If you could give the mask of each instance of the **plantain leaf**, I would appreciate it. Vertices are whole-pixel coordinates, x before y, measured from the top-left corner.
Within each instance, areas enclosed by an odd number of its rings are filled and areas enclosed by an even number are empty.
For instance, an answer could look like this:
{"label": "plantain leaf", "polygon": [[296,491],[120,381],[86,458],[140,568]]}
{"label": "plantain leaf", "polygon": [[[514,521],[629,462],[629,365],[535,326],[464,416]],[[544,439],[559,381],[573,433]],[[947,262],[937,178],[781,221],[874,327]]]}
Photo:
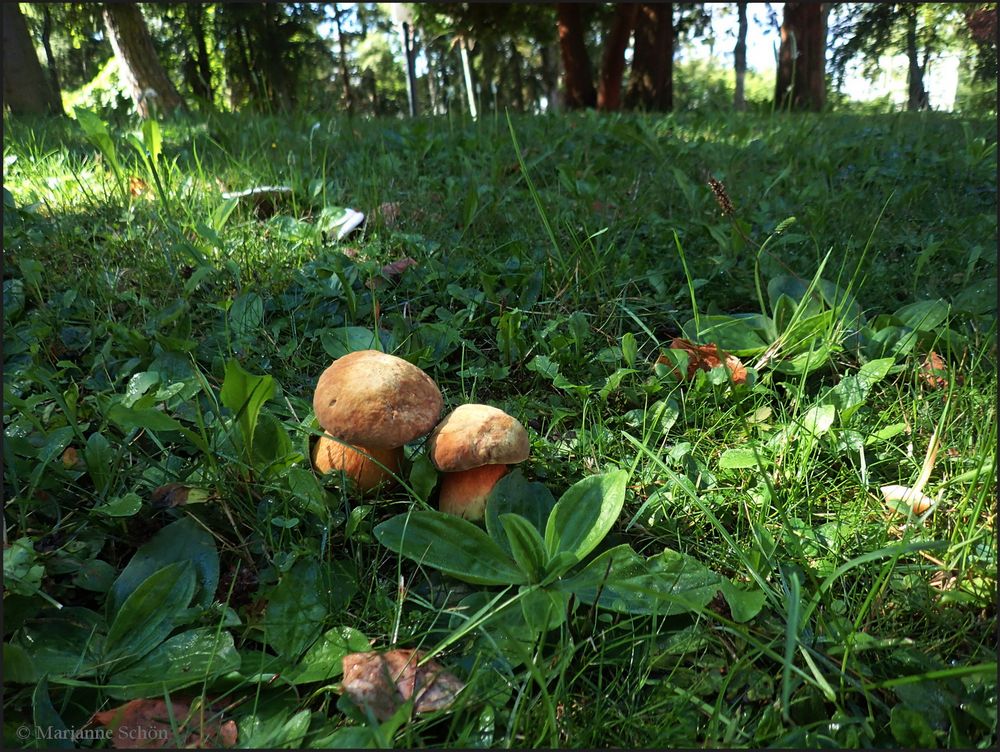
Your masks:
{"label": "plantain leaf", "polygon": [[624,501],[626,483],[629,475],[624,469],[588,477],[572,485],[559,500],[548,517],[545,533],[545,546],[550,557],[563,552],[571,553],[581,560],[596,547],[609,531],[620,514]]}
{"label": "plantain leaf", "polygon": [[491,538],[501,546],[508,554],[512,553],[509,541],[499,517],[506,513],[513,513],[526,520],[536,528],[539,533],[544,533],[546,521],[556,502],[549,489],[540,483],[527,481],[520,469],[514,469],[503,477],[496,485],[487,499],[485,513],[486,528]]}
{"label": "plantain leaf", "polygon": [[513,556],[519,567],[528,577],[530,582],[539,582],[544,572],[547,559],[544,542],[538,530],[527,520],[519,515],[511,513],[504,513],[500,518],[508,538]]}
{"label": "plantain leaf", "polygon": [[526,584],[527,578],[514,561],[479,527],[461,518],[435,511],[418,511],[394,517],[375,527],[373,532],[381,544],[397,553],[469,583],[492,585]]}

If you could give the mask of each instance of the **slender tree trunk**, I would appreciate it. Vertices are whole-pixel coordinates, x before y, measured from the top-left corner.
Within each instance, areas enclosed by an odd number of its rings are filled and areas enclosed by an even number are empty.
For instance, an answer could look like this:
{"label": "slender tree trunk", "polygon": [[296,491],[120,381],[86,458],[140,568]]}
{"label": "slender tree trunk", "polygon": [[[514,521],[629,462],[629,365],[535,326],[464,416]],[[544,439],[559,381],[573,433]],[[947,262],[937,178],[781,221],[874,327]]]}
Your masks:
{"label": "slender tree trunk", "polygon": [[17,3],[3,3],[3,90],[4,104],[15,114],[63,114],[61,102],[52,89],[41,67],[24,18]]}
{"label": "slender tree trunk", "polygon": [[908,90],[907,111],[916,111],[927,108],[928,98],[924,85],[924,69],[920,64],[917,43],[917,10],[915,6],[906,6],[906,50],[908,61]]}
{"label": "slender tree trunk", "polygon": [[349,112],[353,112],[354,106],[348,66],[346,44],[341,22],[341,12],[335,2],[333,8],[334,19],[337,31],[337,36],[339,47],[339,60],[343,82],[344,94],[347,107]]}
{"label": "slender tree trunk", "polygon": [[779,108],[791,107],[798,110],[822,111],[825,100],[826,9],[821,3],[805,2],[787,2],[784,6],[784,17],[781,29],[781,42],[776,80],[775,101]]}
{"label": "slender tree trunk", "polygon": [[542,45],[541,52],[542,69],[541,74],[544,84],[544,93],[546,100],[546,112],[558,112],[560,98],[558,85],[559,73],[558,54],[552,45]]}
{"label": "slender tree trunk", "polygon": [[185,6],[185,19],[190,27],[195,43],[195,54],[192,62],[189,84],[195,96],[210,105],[213,99],[213,92],[211,80],[211,70],[205,37],[204,22],[204,6],[199,3],[187,2]]}
{"label": "slender tree trunk", "polygon": [[42,42],[46,58],[46,63],[51,83],[53,95],[60,101],[60,111],[62,111],[61,104],[61,89],[55,60],[51,45],[51,34],[53,21],[48,4],[42,4],[43,19]]}
{"label": "slender tree trunk", "polygon": [[625,63],[624,54],[635,24],[638,5],[634,3],[624,3],[615,5],[615,12],[610,30],[604,42],[599,85],[597,96],[597,109],[604,111],[620,110],[622,81]]}
{"label": "slender tree trunk", "polygon": [[626,95],[626,106],[653,111],[670,111],[673,106],[672,78],[674,45],[673,7],[671,3],[642,4],[638,10],[635,27],[635,40],[630,80]]}
{"label": "slender tree trunk", "polygon": [[513,104],[518,112],[526,112],[525,84],[521,69],[523,58],[517,49],[516,41],[512,38],[509,42],[509,64],[511,68],[513,89]]}
{"label": "slender tree trunk", "polygon": [[472,74],[471,64],[469,58],[468,47],[464,38],[459,38],[459,45],[467,97],[469,112],[473,119],[478,118],[478,112]]}
{"label": "slender tree trunk", "polygon": [[747,66],[746,57],[747,48],[746,39],[748,29],[747,12],[747,2],[738,2],[738,27],[737,40],[734,52],[735,66],[735,77],[734,110],[739,111],[745,111],[746,107],[745,94],[745,79]]}
{"label": "slender tree trunk", "polygon": [[182,99],[162,68],[140,9],[135,3],[119,4],[106,2],[103,7],[104,24],[115,55],[119,63],[120,73],[141,117],[150,118],[150,93],[155,93],[156,106],[165,114],[184,107]]}
{"label": "slender tree trunk", "polygon": [[592,70],[584,38],[584,29],[580,5],[571,3],[557,3],[558,28],[564,75],[564,89],[563,104],[568,109],[575,109],[597,106],[597,94],[594,87]]}

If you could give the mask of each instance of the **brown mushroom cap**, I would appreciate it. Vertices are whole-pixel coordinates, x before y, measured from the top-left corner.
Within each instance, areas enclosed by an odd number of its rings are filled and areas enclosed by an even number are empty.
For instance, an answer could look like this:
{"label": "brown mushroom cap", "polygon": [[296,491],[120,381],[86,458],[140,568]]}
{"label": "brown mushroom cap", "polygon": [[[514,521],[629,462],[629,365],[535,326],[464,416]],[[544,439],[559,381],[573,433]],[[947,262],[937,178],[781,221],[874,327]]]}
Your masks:
{"label": "brown mushroom cap", "polygon": [[320,376],[314,393],[313,404],[317,420],[327,433],[347,443],[372,448],[397,448],[429,432],[438,421],[443,405],[441,393],[431,378],[419,368],[400,358],[373,350],[351,352],[335,361]]}
{"label": "brown mushroom cap", "polygon": [[428,454],[435,466],[443,472],[456,472],[486,465],[499,465],[516,464],[525,461],[529,454],[529,437],[521,423],[498,408],[480,404],[466,404],[458,407],[437,425],[428,441]]}
{"label": "brown mushroom cap", "polygon": [[361,493],[366,493],[381,485],[394,483],[393,474],[399,474],[402,458],[402,449],[370,449],[362,447],[351,447],[322,435],[316,442],[312,451],[313,467],[322,475],[333,472],[342,471],[357,487]]}

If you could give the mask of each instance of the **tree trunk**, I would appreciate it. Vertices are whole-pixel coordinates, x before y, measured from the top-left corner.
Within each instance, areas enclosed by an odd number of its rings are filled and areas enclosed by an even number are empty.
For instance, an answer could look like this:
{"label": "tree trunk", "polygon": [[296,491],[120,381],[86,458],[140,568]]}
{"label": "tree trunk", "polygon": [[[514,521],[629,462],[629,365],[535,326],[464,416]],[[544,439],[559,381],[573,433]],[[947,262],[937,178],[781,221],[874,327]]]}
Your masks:
{"label": "tree trunk", "polygon": [[642,4],[638,10],[635,27],[635,40],[630,80],[626,95],[626,106],[653,111],[669,111],[673,108],[672,79],[674,44],[673,3],[652,4]]}
{"label": "tree trunk", "polygon": [[151,117],[150,100],[155,97],[156,107],[166,114],[184,106],[182,99],[162,68],[140,9],[135,3],[120,4],[104,3],[103,17],[109,40],[119,64],[120,74],[142,118]]}
{"label": "tree trunk", "polygon": [[460,37],[459,40],[459,45],[467,97],[469,112],[473,119],[478,118],[478,113],[471,66],[468,51],[468,47],[465,39]]}
{"label": "tree trunk", "polygon": [[204,6],[199,3],[187,2],[185,6],[185,18],[190,28],[195,41],[195,54],[190,62],[189,77],[189,84],[195,96],[209,104],[213,101],[210,60],[208,54],[203,21],[204,13]]}
{"label": "tree trunk", "polygon": [[615,12],[610,30],[604,42],[597,100],[597,108],[602,111],[612,111],[620,109],[622,81],[625,63],[624,55],[636,20],[638,5],[634,3],[624,3],[615,5]]}
{"label": "tree trunk", "polygon": [[924,86],[923,68],[920,64],[917,46],[917,11],[915,6],[910,5],[905,7],[906,19],[906,50],[908,61],[908,88],[907,111],[917,111],[928,107],[928,96]]}
{"label": "tree trunk", "polygon": [[735,66],[735,77],[734,110],[739,111],[745,111],[746,107],[745,95],[746,57],[746,38],[748,29],[747,12],[747,2],[738,2],[738,27],[737,40],[734,52]]}
{"label": "tree trunk", "polygon": [[60,101],[60,112],[62,111],[61,102],[61,89],[55,60],[51,45],[51,34],[53,22],[50,10],[48,4],[43,4],[42,8],[43,18],[42,43],[46,58],[46,64],[50,79],[53,95]]}
{"label": "tree trunk", "polygon": [[[559,107],[559,90],[558,81],[559,75],[558,54],[555,50],[553,45],[542,45],[541,50],[542,69],[541,73],[544,87],[544,95],[546,99],[545,112],[556,112]],[[539,101],[539,110],[541,106]]]}
{"label": "tree trunk", "polygon": [[336,3],[332,6],[337,33],[337,37],[339,46],[339,60],[343,84],[344,94],[348,112],[353,112],[354,106],[348,66],[346,44],[341,22],[341,12]]}
{"label": "tree trunk", "polygon": [[40,64],[24,18],[17,3],[3,3],[3,90],[4,104],[15,114],[63,114],[61,102],[52,89]]}
{"label": "tree trunk", "polygon": [[522,65],[523,59],[517,48],[516,41],[512,39],[509,42],[509,65],[511,69],[512,76],[513,96],[513,105],[518,112],[524,112],[527,110],[525,92],[525,84],[521,69]]}
{"label": "tree trunk", "polygon": [[797,110],[821,111],[825,101],[825,71],[826,9],[821,3],[805,2],[787,2],[784,6],[784,17],[781,29],[781,40],[776,81],[775,100],[778,108],[790,107]]}
{"label": "tree trunk", "polygon": [[584,29],[580,5],[571,3],[557,3],[558,30],[564,73],[564,85],[563,104],[568,109],[576,109],[596,106],[597,98],[589,57],[584,38]]}

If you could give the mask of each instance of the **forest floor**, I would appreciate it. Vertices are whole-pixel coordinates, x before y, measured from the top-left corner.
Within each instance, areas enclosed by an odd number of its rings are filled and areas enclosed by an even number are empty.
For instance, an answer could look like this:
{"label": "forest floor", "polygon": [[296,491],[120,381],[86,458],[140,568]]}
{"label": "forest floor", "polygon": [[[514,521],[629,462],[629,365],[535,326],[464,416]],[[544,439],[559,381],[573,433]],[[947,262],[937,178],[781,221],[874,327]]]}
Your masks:
{"label": "forest floor", "polygon": [[[49,746],[60,732],[87,746],[120,746],[143,733],[242,746],[559,747],[992,747],[996,742],[997,195],[995,122],[942,115],[581,115],[412,121],[235,115],[109,128],[96,116],[48,123],[4,120],[4,743]],[[333,358],[369,347],[390,352],[423,368],[442,390],[446,411],[469,401],[500,406],[528,428],[532,454],[490,497],[485,528],[434,511],[438,477],[419,440],[409,445],[400,485],[361,499],[343,479],[311,472],[312,388]],[[388,674],[342,676],[345,655],[401,648],[422,650],[422,670],[444,667],[421,697],[380,685]],[[223,192],[285,185],[266,197],[223,198]],[[349,207],[366,213],[365,222],[338,241]]]}

